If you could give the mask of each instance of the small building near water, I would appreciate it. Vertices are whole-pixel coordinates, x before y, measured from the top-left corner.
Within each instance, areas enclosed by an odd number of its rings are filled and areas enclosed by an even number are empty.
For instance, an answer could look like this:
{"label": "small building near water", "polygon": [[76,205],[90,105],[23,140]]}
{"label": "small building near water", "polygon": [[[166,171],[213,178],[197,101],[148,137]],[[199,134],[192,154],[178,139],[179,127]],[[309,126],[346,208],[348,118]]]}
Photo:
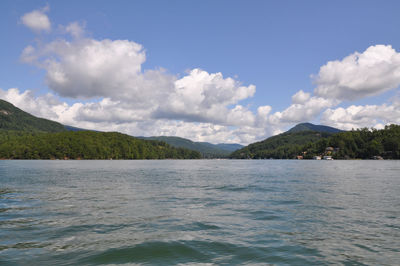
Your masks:
{"label": "small building near water", "polygon": [[323,156],[323,160],[333,160],[332,156],[331,156],[325,155],[327,156]]}

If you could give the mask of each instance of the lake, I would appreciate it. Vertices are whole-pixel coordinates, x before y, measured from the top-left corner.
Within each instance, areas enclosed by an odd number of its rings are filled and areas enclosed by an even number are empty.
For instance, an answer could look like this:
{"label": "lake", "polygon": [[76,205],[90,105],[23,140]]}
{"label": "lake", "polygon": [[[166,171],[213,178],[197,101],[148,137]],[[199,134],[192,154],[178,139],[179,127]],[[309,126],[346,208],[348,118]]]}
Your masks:
{"label": "lake", "polygon": [[99,265],[103,264],[146,265],[238,265],[327,265],[331,264],[356,265],[398,265],[400,261],[400,161],[317,161],[273,160],[150,160],[146,161],[0,161],[0,265]]}

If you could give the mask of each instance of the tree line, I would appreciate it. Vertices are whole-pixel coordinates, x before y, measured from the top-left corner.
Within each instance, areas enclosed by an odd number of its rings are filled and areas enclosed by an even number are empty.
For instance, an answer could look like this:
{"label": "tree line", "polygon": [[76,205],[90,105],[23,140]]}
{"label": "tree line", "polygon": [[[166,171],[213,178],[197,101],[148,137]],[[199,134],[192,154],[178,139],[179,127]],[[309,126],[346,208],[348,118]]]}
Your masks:
{"label": "tree line", "polygon": [[[331,155],[333,159],[369,159],[373,158],[394,159],[400,159],[400,126],[392,124],[387,126],[381,130],[364,128],[355,130],[347,131],[335,134],[311,131],[307,131],[292,133],[284,133],[250,145],[231,154],[230,158],[245,159],[293,159],[300,155],[305,159],[311,159],[315,156]],[[329,152],[326,148],[330,148]]]}
{"label": "tree line", "polygon": [[183,148],[174,148],[164,142],[158,141],[150,141],[142,140],[123,134],[115,132],[109,132],[79,131],[75,132],[71,131],[54,133],[42,133],[4,130],[0,132],[0,158],[3,159],[197,159],[201,158],[201,153]]}
{"label": "tree line", "polygon": [[392,124],[387,126],[382,130],[364,128],[335,134],[328,138],[319,140],[318,142],[313,143],[309,143],[301,148],[306,153],[304,158],[311,158],[317,155],[321,155],[326,153],[326,147],[332,147],[336,150],[331,154],[334,159],[371,159],[375,157],[381,157],[384,159],[400,159],[400,126]]}
{"label": "tree line", "polygon": [[302,152],[304,144],[310,144],[318,141],[321,139],[326,138],[332,135],[333,133],[324,132],[308,131],[301,131],[299,132],[286,132],[269,138],[263,141],[251,144],[245,147],[234,152],[230,156],[230,158],[241,159],[291,159],[295,158],[298,154]]}

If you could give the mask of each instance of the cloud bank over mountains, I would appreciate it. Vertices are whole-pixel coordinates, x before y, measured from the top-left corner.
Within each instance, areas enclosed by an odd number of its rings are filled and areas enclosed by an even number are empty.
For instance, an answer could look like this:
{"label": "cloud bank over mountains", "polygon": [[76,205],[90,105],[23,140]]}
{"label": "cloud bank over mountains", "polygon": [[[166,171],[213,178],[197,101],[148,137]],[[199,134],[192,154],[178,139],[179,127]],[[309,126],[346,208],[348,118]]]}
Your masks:
{"label": "cloud bank over mountains", "polygon": [[[292,104],[284,110],[272,112],[271,105],[259,106],[256,111],[252,111],[249,106],[245,106],[240,102],[256,95],[256,86],[251,84],[245,85],[235,78],[224,77],[222,73],[211,73],[201,69],[191,69],[182,78],[161,68],[157,69],[142,69],[147,57],[143,46],[131,40],[97,40],[86,36],[84,26],[76,21],[66,26],[58,26],[64,33],[62,37],[46,43],[38,42],[34,45],[29,45],[21,52],[21,61],[44,70],[46,83],[52,92],[37,96],[30,90],[21,91],[15,88],[4,90],[0,89],[0,97],[31,113],[77,127],[109,131],[119,131],[134,135],[173,135],[190,138],[197,141],[250,143],[281,132],[294,123],[310,121],[320,118],[321,123],[346,129],[368,126],[381,127],[388,123],[399,123],[400,105],[398,101],[377,105],[338,107],[341,102],[354,100],[377,95],[397,88],[400,84],[400,55],[389,45],[378,45],[370,47],[362,53],[355,52],[341,60],[329,62],[320,68],[319,73],[312,78],[316,86],[313,94],[301,90],[292,96]],[[51,23],[46,14],[49,10],[48,6],[23,15],[20,21],[36,34],[51,33]],[[69,104],[61,97],[73,99],[75,103]]]}

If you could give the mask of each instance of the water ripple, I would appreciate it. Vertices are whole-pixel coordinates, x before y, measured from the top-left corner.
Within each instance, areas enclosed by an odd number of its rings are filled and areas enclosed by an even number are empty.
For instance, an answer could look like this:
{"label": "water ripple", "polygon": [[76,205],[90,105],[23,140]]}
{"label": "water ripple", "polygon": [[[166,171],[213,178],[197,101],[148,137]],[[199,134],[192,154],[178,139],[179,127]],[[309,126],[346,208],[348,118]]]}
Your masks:
{"label": "water ripple", "polygon": [[396,161],[384,161],[380,162],[362,161],[305,162],[272,160],[262,161],[209,160],[199,161],[0,161],[0,265],[90,265],[113,264],[164,265],[355,265],[396,265],[400,259],[398,244],[400,240],[400,181],[398,177],[400,163]]}

